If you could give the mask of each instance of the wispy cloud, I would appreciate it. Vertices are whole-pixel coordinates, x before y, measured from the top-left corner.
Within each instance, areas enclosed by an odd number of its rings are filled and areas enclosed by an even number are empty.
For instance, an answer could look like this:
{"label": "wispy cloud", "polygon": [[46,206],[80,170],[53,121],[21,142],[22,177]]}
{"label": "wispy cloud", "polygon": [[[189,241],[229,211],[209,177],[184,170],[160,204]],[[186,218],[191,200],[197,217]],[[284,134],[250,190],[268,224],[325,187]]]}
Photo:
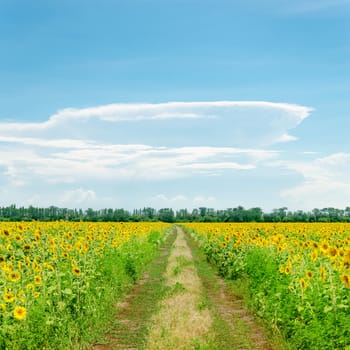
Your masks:
{"label": "wispy cloud", "polygon": [[328,206],[340,207],[350,206],[350,182],[348,174],[350,173],[350,153],[336,153],[328,156],[305,162],[284,162],[284,166],[291,170],[293,170],[303,177],[303,181],[297,185],[282,191],[282,197],[293,203],[297,207],[301,208],[330,207]]}
{"label": "wispy cloud", "polygon": [[86,203],[93,202],[97,200],[97,198],[96,194],[94,190],[89,190],[81,188],[76,188],[78,189],[64,191],[62,195],[59,199],[59,203],[63,206],[71,207],[74,206],[81,206],[82,203]]}
{"label": "wispy cloud", "polygon": [[[289,135],[288,131],[294,128],[310,115],[312,108],[293,104],[268,102],[264,101],[216,101],[214,102],[173,102],[154,104],[114,104],[78,109],[74,108],[64,109],[53,115],[46,121],[34,123],[0,123],[0,139],[4,142],[14,142],[18,138],[22,138],[22,142],[34,144],[39,139],[48,146],[58,146],[64,147],[64,141],[71,145],[74,140],[89,140],[101,142],[101,140],[114,143],[117,138],[119,144],[126,143],[135,143],[152,144],[151,140],[156,143],[175,144],[185,137],[190,144],[195,144],[206,133],[212,137],[208,140],[211,145],[227,145],[231,146],[254,145],[267,145],[282,141],[291,141],[295,138]],[[63,140],[60,146],[56,140]],[[166,134],[166,140],[161,136]],[[169,127],[173,132],[169,134]]]}
{"label": "wispy cloud", "polygon": [[80,144],[77,149],[66,150],[57,152],[55,149],[48,153],[48,148],[43,155],[39,150],[24,151],[13,149],[0,152],[0,165],[8,169],[4,175],[15,184],[23,184],[31,182],[35,179],[50,183],[78,183],[84,179],[99,181],[115,179],[137,179],[150,180],[191,176],[196,173],[200,174],[204,169],[209,173],[217,173],[223,170],[236,170],[241,171],[254,169],[257,163],[277,156],[278,152],[261,150],[212,147],[180,147],[176,148],[154,147],[143,145],[101,145],[82,149]]}
{"label": "wispy cloud", "polygon": [[[18,186],[30,183],[35,179],[50,183],[78,183],[82,179],[101,181],[114,178],[155,179],[183,177],[199,174],[213,175],[225,171],[244,171],[254,169],[258,162],[275,157],[279,152],[265,150],[261,145],[293,140],[288,131],[296,126],[310,114],[311,108],[297,105],[259,101],[217,101],[213,102],[174,102],[155,104],[115,104],[79,109],[64,109],[43,122],[33,123],[0,123],[0,163],[6,170],[3,174],[8,182]],[[241,147],[249,144],[259,147]],[[208,144],[202,147],[203,139]]]}
{"label": "wispy cloud", "polygon": [[38,187],[55,185],[62,195],[56,199],[61,205],[75,199],[78,203],[93,202],[96,189],[104,183],[122,183],[126,181],[133,181],[139,183],[173,179],[189,179],[241,172],[252,172],[265,162],[279,157],[280,151],[268,148],[272,145],[295,140],[288,132],[299,125],[311,112],[312,108],[291,104],[260,101],[216,101],[214,102],[174,102],[155,104],[116,104],[78,109],[64,109],[52,116],[46,121],[34,123],[0,123],[0,178],[3,188],[12,189],[12,193],[27,193],[27,198],[34,198]]}
{"label": "wispy cloud", "polygon": [[192,196],[188,196],[181,194],[176,195],[172,196],[168,196],[164,194],[159,194],[148,199],[148,204],[153,207],[159,208],[164,207],[170,207],[175,209],[186,208],[195,208],[203,206],[210,207],[217,205],[217,200],[214,196],[198,195]]}

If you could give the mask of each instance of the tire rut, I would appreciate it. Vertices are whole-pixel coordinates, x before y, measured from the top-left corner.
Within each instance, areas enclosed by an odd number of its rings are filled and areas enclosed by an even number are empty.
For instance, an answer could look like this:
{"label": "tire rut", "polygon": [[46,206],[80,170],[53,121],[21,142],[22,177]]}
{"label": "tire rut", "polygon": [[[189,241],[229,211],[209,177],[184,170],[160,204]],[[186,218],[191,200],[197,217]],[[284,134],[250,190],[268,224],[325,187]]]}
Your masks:
{"label": "tire rut", "polygon": [[199,273],[213,312],[217,314],[218,317],[224,321],[232,334],[233,341],[230,348],[237,350],[275,350],[269,342],[263,328],[258,325],[253,316],[247,309],[242,299],[232,294],[229,290],[224,280],[218,275],[213,267],[207,262],[203,253],[189,235],[187,235],[187,240],[193,254],[198,262],[197,265],[200,270],[200,264],[205,264],[205,269],[211,271],[209,275],[207,272]]}
{"label": "tire rut", "polygon": [[120,349],[133,350],[140,349],[140,345],[143,341],[147,333],[147,328],[152,314],[156,312],[157,308],[157,302],[165,292],[166,288],[164,286],[163,277],[172,244],[176,237],[175,230],[168,238],[165,244],[159,250],[158,257],[152,263],[150,267],[127,295],[113,307],[115,316],[113,323],[108,331],[104,336],[103,343],[92,345],[91,350],[109,350]]}

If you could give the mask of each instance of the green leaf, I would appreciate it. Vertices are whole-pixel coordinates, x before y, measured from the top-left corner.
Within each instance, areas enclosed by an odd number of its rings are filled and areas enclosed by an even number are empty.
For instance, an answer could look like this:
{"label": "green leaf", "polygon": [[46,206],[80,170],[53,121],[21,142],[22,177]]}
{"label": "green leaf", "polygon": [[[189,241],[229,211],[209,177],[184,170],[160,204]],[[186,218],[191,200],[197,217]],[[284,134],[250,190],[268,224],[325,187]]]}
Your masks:
{"label": "green leaf", "polygon": [[324,308],[324,312],[327,313],[333,310],[333,307],[331,306],[325,306]]}
{"label": "green leaf", "polygon": [[68,295],[72,295],[73,293],[73,291],[69,288],[67,288],[63,290],[62,293]]}
{"label": "green leaf", "polygon": [[55,322],[56,321],[52,318],[50,318],[46,321],[46,325],[53,325]]}
{"label": "green leaf", "polygon": [[65,309],[66,305],[67,304],[61,301],[59,301],[57,305],[59,311],[60,310],[61,311]]}

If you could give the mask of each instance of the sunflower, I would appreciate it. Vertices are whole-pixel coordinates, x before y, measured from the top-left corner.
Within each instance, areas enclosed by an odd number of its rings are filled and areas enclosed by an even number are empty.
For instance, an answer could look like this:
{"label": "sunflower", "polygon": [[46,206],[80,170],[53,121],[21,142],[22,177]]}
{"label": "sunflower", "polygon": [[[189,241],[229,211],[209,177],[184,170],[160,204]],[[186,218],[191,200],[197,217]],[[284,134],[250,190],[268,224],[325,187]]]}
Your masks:
{"label": "sunflower", "polygon": [[21,235],[17,233],[15,236],[15,240],[18,242],[21,242],[22,240],[22,236]]}
{"label": "sunflower", "polygon": [[14,318],[18,320],[24,320],[26,317],[27,311],[25,307],[20,306],[16,306],[13,312]]}
{"label": "sunflower", "polygon": [[0,311],[3,313],[7,312],[6,311],[6,305],[2,303],[0,305]]}
{"label": "sunflower", "polygon": [[26,251],[32,250],[31,249],[31,245],[27,243],[23,245],[23,250]]}
{"label": "sunflower", "polygon": [[307,287],[307,282],[303,279],[305,278],[301,278],[300,281],[301,286],[304,291]]}
{"label": "sunflower", "polygon": [[292,265],[291,261],[288,260],[285,267],[284,273],[288,275],[289,274],[290,274],[292,266]]}
{"label": "sunflower", "polygon": [[41,285],[42,283],[42,278],[40,276],[36,275],[35,277],[34,275],[34,283],[37,285]]}
{"label": "sunflower", "polygon": [[344,255],[350,259],[350,248],[347,248],[345,252],[344,251]]}
{"label": "sunflower", "polygon": [[5,291],[4,295],[3,296],[5,302],[7,303],[11,303],[15,301],[15,296],[12,292],[8,291]]}
{"label": "sunflower", "polygon": [[310,255],[311,260],[315,262],[317,260],[318,254],[317,250],[314,250]]}
{"label": "sunflower", "polygon": [[343,268],[347,270],[348,269],[350,269],[350,259],[347,257],[343,259],[342,264]]}
{"label": "sunflower", "polygon": [[334,245],[333,247],[329,247],[328,252],[329,257],[332,259],[336,258],[337,254],[338,256],[338,251],[336,247]]}
{"label": "sunflower", "polygon": [[72,271],[74,275],[79,276],[81,275],[81,271],[79,267],[75,266],[73,266]]}
{"label": "sunflower", "polygon": [[30,283],[26,285],[26,290],[30,291],[28,290],[34,290],[35,288],[34,284]]}
{"label": "sunflower", "polygon": [[322,241],[321,244],[321,249],[323,253],[327,253],[327,252],[329,248],[329,246],[327,242],[326,241]]}
{"label": "sunflower", "polygon": [[13,271],[9,273],[8,278],[10,281],[15,283],[19,281],[21,279],[21,275],[20,272],[16,271]]}
{"label": "sunflower", "polygon": [[343,282],[346,288],[350,288],[350,276],[346,274],[343,274],[341,277],[341,279]]}
{"label": "sunflower", "polygon": [[326,271],[325,267],[321,266],[320,269],[320,273],[321,281],[324,282],[326,278]]}
{"label": "sunflower", "polygon": [[73,237],[73,236],[72,232],[67,232],[69,233],[66,233],[65,237],[68,239],[72,239]]}
{"label": "sunflower", "polygon": [[36,271],[41,271],[42,270],[40,265],[39,265],[37,261],[33,261],[33,265],[32,263],[33,267],[33,270]]}
{"label": "sunflower", "polygon": [[84,242],[84,248],[83,249],[86,253],[88,251],[89,247],[89,246],[88,242]]}
{"label": "sunflower", "polygon": [[45,262],[43,265],[43,267],[44,267],[48,270],[54,271],[56,269],[50,264]]}
{"label": "sunflower", "polygon": [[313,277],[313,272],[309,270],[307,270],[306,272],[306,276],[309,280],[310,279]]}

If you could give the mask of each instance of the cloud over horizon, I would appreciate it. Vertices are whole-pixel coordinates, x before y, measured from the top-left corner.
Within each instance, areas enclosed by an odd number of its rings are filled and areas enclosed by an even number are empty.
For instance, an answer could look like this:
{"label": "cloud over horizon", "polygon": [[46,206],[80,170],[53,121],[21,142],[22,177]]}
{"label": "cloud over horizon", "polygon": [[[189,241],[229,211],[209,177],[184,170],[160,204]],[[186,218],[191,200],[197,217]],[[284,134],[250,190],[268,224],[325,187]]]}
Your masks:
{"label": "cloud over horizon", "polygon": [[322,157],[306,162],[294,161],[296,162],[285,162],[283,166],[294,171],[302,176],[302,180],[297,185],[282,191],[282,197],[291,202],[296,206],[301,206],[309,208],[322,207],[340,207],[344,208],[350,205],[350,181],[348,175],[350,172],[350,153],[341,152]]}
{"label": "cloud over horizon", "polygon": [[201,174],[213,175],[225,170],[245,171],[254,169],[259,161],[277,156],[278,151],[268,150],[263,147],[282,141],[286,142],[296,139],[287,132],[301,123],[311,112],[311,108],[297,105],[259,101],[218,101],[214,102],[174,102],[155,104],[115,104],[79,109],[64,109],[51,117],[46,121],[34,123],[0,123],[0,166],[6,170],[2,172],[3,183],[19,186],[23,186],[34,181],[49,183],[79,183],[83,180],[95,181],[118,180],[124,179],[157,180],[190,176]]}
{"label": "cloud over horizon", "polygon": [[[213,102],[174,102],[155,104],[115,104],[78,109],[63,109],[45,121],[36,123],[0,122],[0,177],[4,198],[10,198],[11,189],[18,203],[41,202],[40,186],[53,190],[56,204],[72,203],[78,205],[104,206],[99,191],[100,186],[108,184],[122,188],[125,183],[132,183],[136,186],[147,186],[151,183],[185,181],[192,182],[211,177],[239,178],[241,173],[259,176],[267,169],[286,169],[291,173],[300,174],[304,180],[297,185],[286,187],[280,191],[281,198],[288,199],[291,203],[311,205],[309,197],[317,187],[323,195],[328,195],[335,188],[340,188],[347,193],[350,185],[345,179],[344,164],[350,160],[348,154],[338,154],[316,159],[317,153],[307,155],[315,158],[310,162],[286,161],[284,152],[279,149],[281,144],[298,140],[289,133],[311,114],[312,108],[299,105],[261,101],[217,101]],[[180,203],[191,205],[198,203],[221,203],[215,194],[198,188],[197,192],[187,196],[165,192],[157,197],[157,189],[149,198],[151,203]],[[117,193],[120,200],[127,195],[125,189],[123,194]],[[108,204],[113,206],[113,200],[108,199]]]}

